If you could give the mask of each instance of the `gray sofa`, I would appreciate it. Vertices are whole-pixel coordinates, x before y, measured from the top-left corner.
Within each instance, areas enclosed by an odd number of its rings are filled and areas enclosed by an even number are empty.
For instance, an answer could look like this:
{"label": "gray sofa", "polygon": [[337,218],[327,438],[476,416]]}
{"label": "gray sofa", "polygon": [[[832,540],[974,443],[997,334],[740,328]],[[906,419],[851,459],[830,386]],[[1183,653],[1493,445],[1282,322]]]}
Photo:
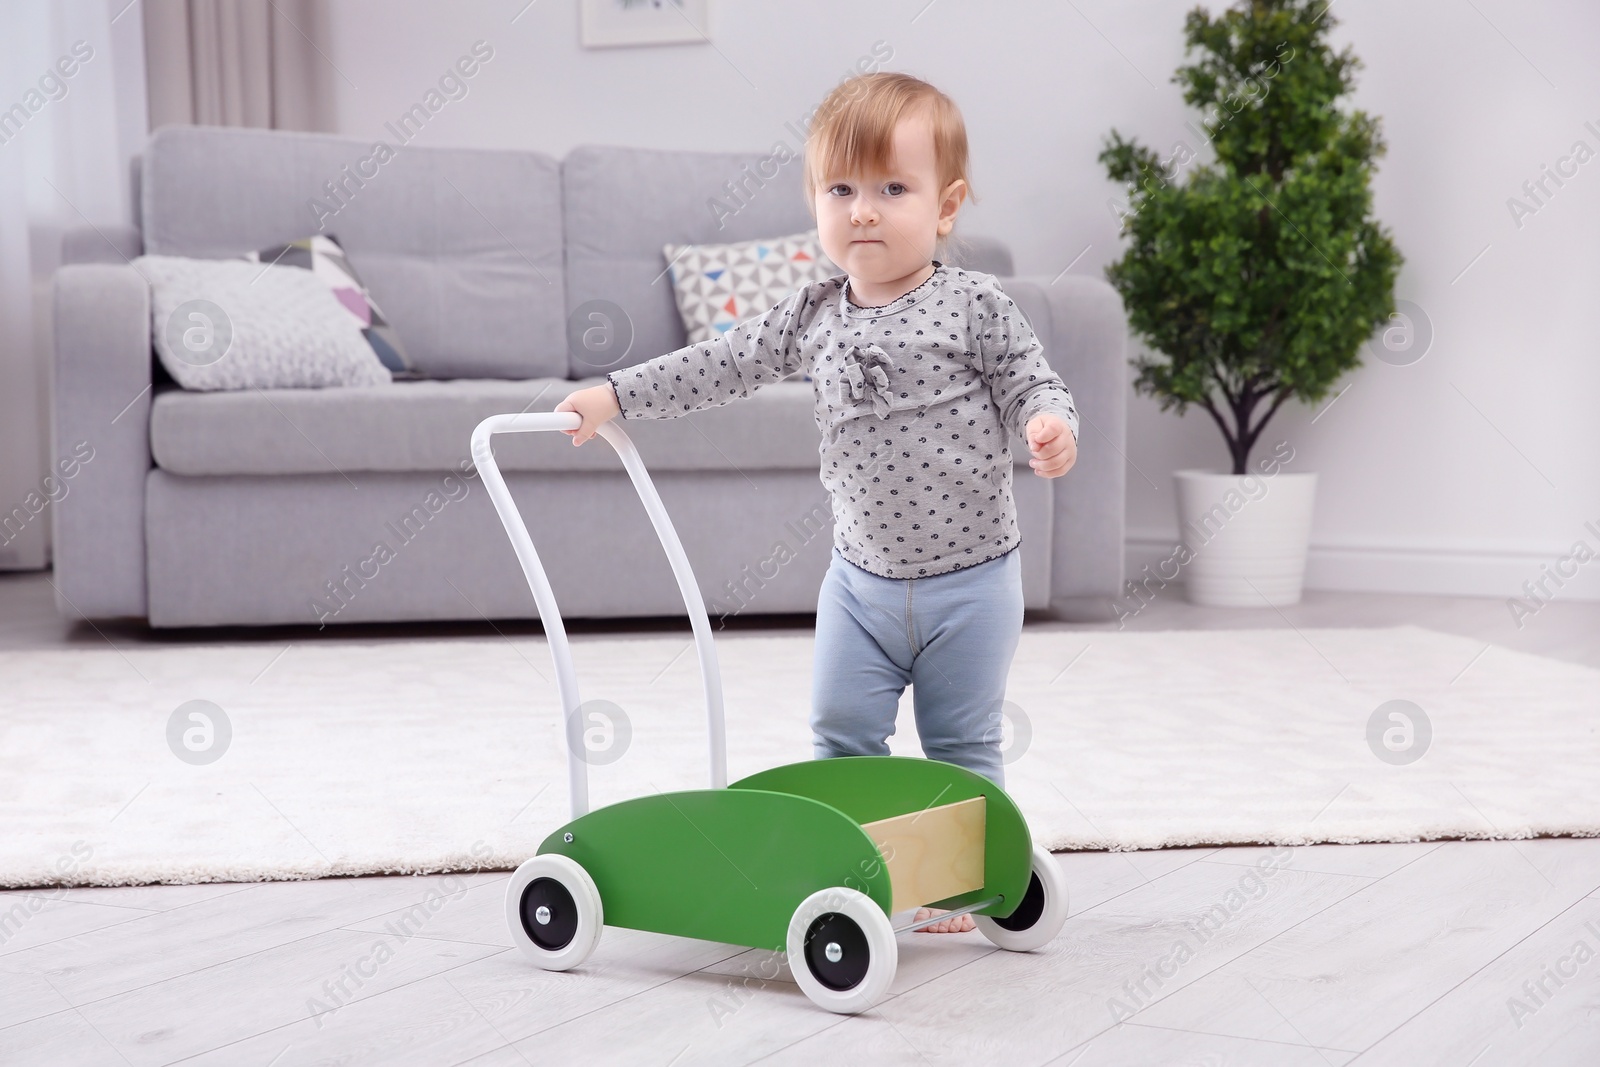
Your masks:
{"label": "gray sofa", "polygon": [[[137,166],[140,230],[69,233],[56,283],[52,437],[57,458],[93,450],[54,509],[54,566],[59,608],[71,617],[144,617],[152,627],[535,618],[538,612],[486,493],[468,464],[468,438],[476,422],[495,412],[551,410],[571,390],[686,344],[661,251],[664,242],[722,243],[810,229],[796,163],[767,178],[758,168],[764,155],[580,146],[560,160],[535,152],[402,147],[373,173],[370,142],[324,135],[205,127],[166,127],[153,134]],[[427,378],[374,388],[196,393],[175,387],[152,358],[148,285],[126,262],[138,253],[224,257],[318,232],[335,234]],[[833,520],[821,482],[809,382],[775,382],[744,400],[668,422],[626,422],[672,514],[713,616],[811,612],[829,557]],[[1032,476],[1025,446],[1013,443],[1027,608],[1066,618],[1106,618],[1123,581],[1125,318],[1115,291],[1093,277],[1015,278],[1003,244],[970,238],[951,261],[999,276],[1035,329],[1083,415],[1080,460],[1063,479]],[[616,456],[600,438],[578,449],[563,433],[501,439],[496,451],[568,618],[684,614],[664,556]],[[632,347],[604,364],[568,339],[568,315],[590,300],[612,301],[632,324]]]}

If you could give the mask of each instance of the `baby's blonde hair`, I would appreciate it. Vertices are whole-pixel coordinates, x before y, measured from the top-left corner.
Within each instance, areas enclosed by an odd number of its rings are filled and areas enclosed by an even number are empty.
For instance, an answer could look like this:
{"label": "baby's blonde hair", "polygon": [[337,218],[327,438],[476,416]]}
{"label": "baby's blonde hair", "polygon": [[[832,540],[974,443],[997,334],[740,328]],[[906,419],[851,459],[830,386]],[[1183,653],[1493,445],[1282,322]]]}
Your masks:
{"label": "baby's blonde hair", "polygon": [[[958,179],[966,181],[968,198],[976,202],[968,172],[968,144],[963,117],[953,101],[934,86],[909,74],[883,71],[849,78],[834,88],[819,106],[807,134],[805,150],[804,193],[807,205],[815,218],[815,194],[824,175],[856,177],[886,171],[890,165],[895,127],[903,117],[925,111],[931,118],[939,192]],[[938,258],[944,259],[951,233],[936,240]]]}

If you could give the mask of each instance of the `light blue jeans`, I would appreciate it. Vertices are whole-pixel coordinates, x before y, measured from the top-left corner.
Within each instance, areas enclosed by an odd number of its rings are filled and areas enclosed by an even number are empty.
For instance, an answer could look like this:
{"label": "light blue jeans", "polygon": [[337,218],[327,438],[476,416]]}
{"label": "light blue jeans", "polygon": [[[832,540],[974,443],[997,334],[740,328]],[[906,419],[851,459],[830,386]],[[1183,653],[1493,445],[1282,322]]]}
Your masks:
{"label": "light blue jeans", "polygon": [[811,724],[816,758],[890,754],[886,739],[894,733],[899,699],[907,684],[912,684],[916,725],[925,756],[965,767],[1004,787],[1001,751],[1001,711],[1010,665],[1020,637],[1024,612],[1019,545],[1003,556],[977,565],[932,577],[898,580],[877,576],[849,562],[835,548],[818,599]]}

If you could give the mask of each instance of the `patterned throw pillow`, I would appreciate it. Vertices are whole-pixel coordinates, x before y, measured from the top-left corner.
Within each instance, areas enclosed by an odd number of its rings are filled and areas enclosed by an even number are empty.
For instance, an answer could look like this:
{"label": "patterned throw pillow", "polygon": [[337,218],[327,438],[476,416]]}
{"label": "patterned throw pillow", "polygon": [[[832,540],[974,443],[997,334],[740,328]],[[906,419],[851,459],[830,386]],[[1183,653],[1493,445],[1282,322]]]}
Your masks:
{"label": "patterned throw pillow", "polygon": [[309,270],[329,287],[340,304],[354,318],[367,342],[394,378],[417,377],[415,369],[399,338],[372,298],[334,236],[320,234],[247,254],[243,258],[252,262],[300,267]]}
{"label": "patterned throw pillow", "polygon": [[[804,286],[842,273],[823,253],[816,229],[795,235],[721,245],[666,245],[663,249],[673,280],[677,302],[690,344],[700,343],[722,335],[727,329],[768,309]],[[810,381],[804,373],[796,376]]]}

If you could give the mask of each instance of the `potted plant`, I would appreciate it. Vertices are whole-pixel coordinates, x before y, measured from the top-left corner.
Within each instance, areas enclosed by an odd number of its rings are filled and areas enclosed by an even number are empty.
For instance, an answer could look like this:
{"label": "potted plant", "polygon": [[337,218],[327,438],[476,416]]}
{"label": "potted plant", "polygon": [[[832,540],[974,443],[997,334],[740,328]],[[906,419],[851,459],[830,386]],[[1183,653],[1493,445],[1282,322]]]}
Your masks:
{"label": "potted plant", "polygon": [[[1115,204],[1129,247],[1105,272],[1125,303],[1131,328],[1155,355],[1135,357],[1136,389],[1183,413],[1190,402],[1204,407],[1220,428],[1231,456],[1232,469],[1175,471],[1188,598],[1197,603],[1243,606],[1295,603],[1300,599],[1316,474],[1277,470],[1294,452],[1261,465],[1262,479],[1249,470],[1250,454],[1269,420],[1287,399],[1319,402],[1342,374],[1360,365],[1359,347],[1394,313],[1393,284],[1402,260],[1388,233],[1371,215],[1370,177],[1385,148],[1376,117],[1334,106],[1352,87],[1359,61],[1349,48],[1335,54],[1325,39],[1333,23],[1326,0],[1246,0],[1215,17],[1198,7],[1185,18],[1186,55],[1199,54],[1175,73],[1187,103],[1205,109],[1204,129],[1187,125],[1202,143],[1195,149],[1180,140],[1167,158],[1112,131],[1098,159],[1127,191],[1126,204]],[[1208,143],[1213,161],[1198,158]]]}

